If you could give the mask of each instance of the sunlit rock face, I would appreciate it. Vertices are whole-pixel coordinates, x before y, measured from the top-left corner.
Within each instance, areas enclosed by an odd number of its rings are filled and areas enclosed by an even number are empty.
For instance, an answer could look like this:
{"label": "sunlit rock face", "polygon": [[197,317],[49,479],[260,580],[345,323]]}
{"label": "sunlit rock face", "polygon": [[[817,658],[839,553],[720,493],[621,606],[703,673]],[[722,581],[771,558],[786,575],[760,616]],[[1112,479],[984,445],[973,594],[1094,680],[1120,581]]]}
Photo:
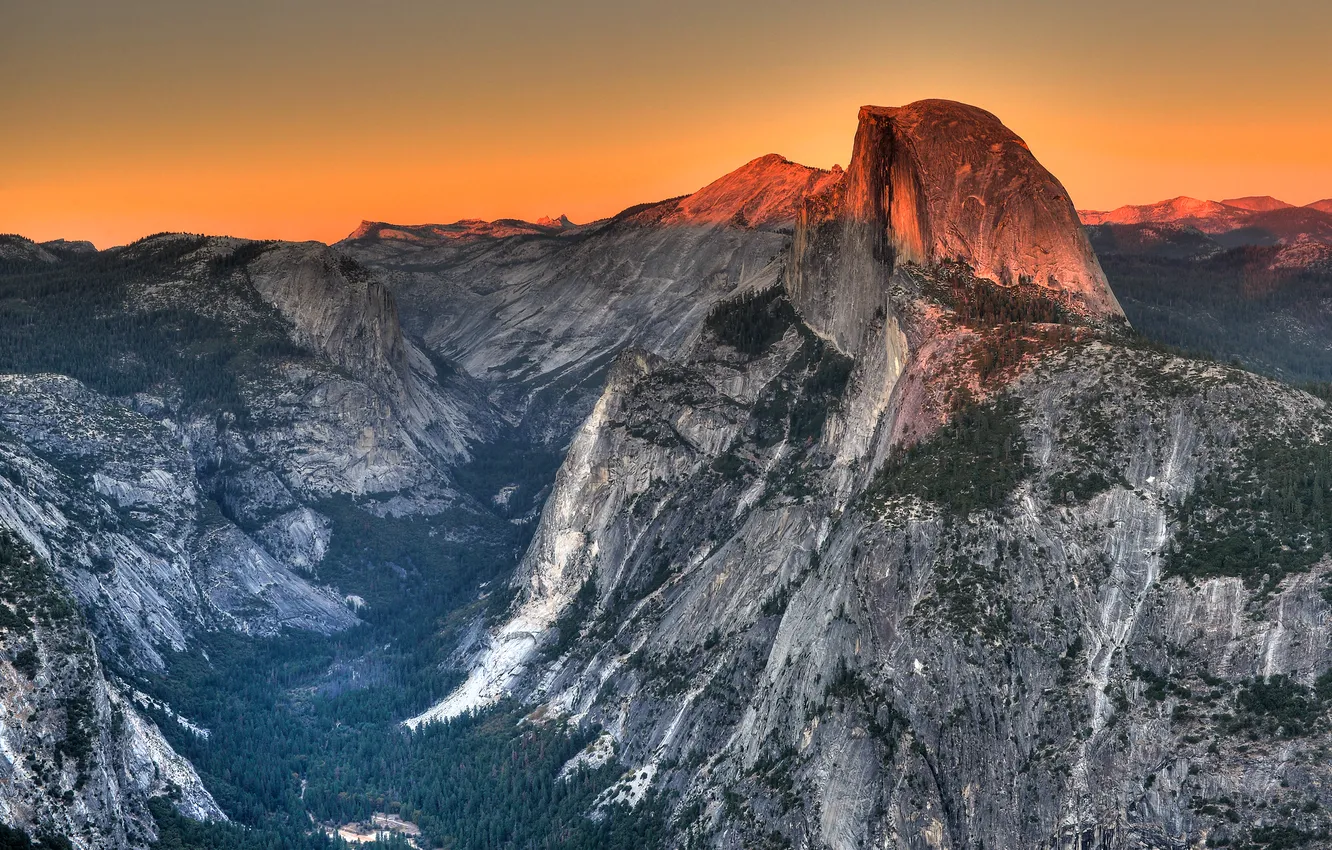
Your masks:
{"label": "sunlit rock face", "polygon": [[791,231],[800,206],[806,196],[822,191],[841,178],[841,169],[823,170],[794,163],[776,154],[769,154],[752,161],[692,194],[675,201],[652,206],[634,216],[635,221],[663,225],[728,225],[741,228]]}
{"label": "sunlit rock face", "polygon": [[798,220],[793,267],[788,283],[792,299],[809,323],[848,353],[858,351],[866,329],[878,313],[891,312],[888,278],[899,264],[931,265],[950,260],[968,264],[977,275],[1007,286],[1029,280],[1089,316],[1105,317],[1122,315],[1078,220],[1076,209],[1061,185],[1034,157],[1024,142],[987,111],[950,101],[929,100],[902,107],[863,107],[849,167],[843,179],[805,202]]}

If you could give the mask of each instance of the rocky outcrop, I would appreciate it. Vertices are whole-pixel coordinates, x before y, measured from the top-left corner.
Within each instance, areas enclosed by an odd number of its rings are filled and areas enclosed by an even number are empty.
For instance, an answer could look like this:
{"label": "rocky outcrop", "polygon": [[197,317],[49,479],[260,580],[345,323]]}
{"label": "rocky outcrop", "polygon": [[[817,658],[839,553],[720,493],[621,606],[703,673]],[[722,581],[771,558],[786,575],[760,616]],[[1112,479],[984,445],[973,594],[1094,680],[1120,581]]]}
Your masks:
{"label": "rocky outcrop", "polygon": [[57,254],[64,253],[78,255],[96,254],[97,249],[93,242],[85,240],[76,240],[56,239],[42,243],[42,247]]}
{"label": "rocky outcrop", "polygon": [[326,355],[332,362],[377,388],[398,389],[406,377],[408,353],[398,320],[395,302],[383,285],[364,270],[319,243],[274,245],[244,267],[257,292],[291,322],[298,342]]}

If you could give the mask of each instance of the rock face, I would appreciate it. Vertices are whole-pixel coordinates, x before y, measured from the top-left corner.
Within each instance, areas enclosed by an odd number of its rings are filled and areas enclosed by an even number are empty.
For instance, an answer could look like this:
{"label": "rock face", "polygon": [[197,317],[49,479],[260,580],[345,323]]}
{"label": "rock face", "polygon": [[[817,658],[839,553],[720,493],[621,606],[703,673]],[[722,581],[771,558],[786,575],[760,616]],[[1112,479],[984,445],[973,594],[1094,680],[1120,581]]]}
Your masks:
{"label": "rock face", "polygon": [[6,526],[52,565],[85,609],[106,650],[140,669],[161,669],[163,651],[183,650],[193,630],[225,624],[250,633],[271,634],[290,626],[326,631],[344,628],[356,622],[337,597],[308,583],[221,517],[202,491],[179,427],[124,408],[66,377],[6,377],[0,380],[0,419],[7,436],[0,444],[0,513]]}
{"label": "rock face", "polygon": [[348,263],[320,243],[300,245],[279,245],[261,254],[244,269],[258,293],[293,324],[299,342],[326,355],[333,362],[377,387],[396,389],[408,376],[408,346],[399,327],[396,305],[383,285],[354,264]]}
{"label": "rock face", "polygon": [[[897,110],[866,109],[847,176],[805,207],[786,282],[718,305],[692,346],[670,360],[640,351],[624,353],[573,444],[514,585],[518,594],[508,618],[475,650],[468,682],[417,722],[456,715],[511,694],[576,723],[599,723],[613,739],[626,779],[611,796],[637,805],[652,788],[673,795],[672,841],[710,846],[1167,848],[1321,834],[1331,774],[1316,754],[1329,735],[1319,702],[1332,660],[1321,581],[1330,570],[1322,512],[1281,533],[1247,510],[1272,469],[1315,464],[1332,424],[1323,401],[1239,370],[1139,350],[1119,340],[1120,317],[1076,222],[1066,196],[1007,194],[1004,186],[1051,187],[1019,142],[979,110],[931,101]],[[1283,542],[1228,561],[1221,551],[1289,533]],[[1005,241],[1008,228],[1028,234],[1031,244]]]}

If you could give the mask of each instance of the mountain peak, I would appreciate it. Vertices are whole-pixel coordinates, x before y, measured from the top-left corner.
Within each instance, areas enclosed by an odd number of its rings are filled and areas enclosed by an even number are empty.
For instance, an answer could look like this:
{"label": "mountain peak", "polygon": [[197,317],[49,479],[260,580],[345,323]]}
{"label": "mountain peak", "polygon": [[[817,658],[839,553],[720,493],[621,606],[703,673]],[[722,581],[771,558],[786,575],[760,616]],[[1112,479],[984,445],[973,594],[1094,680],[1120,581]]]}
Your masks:
{"label": "mountain peak", "polygon": [[675,201],[650,207],[634,217],[641,222],[674,225],[730,225],[763,230],[789,230],[793,228],[799,206],[807,195],[821,191],[842,177],[840,169],[829,171],[795,163],[778,154],[770,153],[752,160],[691,194]]}
{"label": "mountain peak", "polygon": [[1219,202],[1224,205],[1254,212],[1268,212],[1283,209],[1293,208],[1295,205],[1280,200],[1271,196],[1246,196],[1237,198],[1224,199]]}
{"label": "mountain peak", "polygon": [[1307,208],[1326,213],[1332,214],[1332,198],[1329,198],[1312,203],[1307,205]]}
{"label": "mountain peak", "polygon": [[544,216],[538,218],[535,224],[542,227],[564,229],[572,228],[576,226],[566,215],[562,214],[555,218]]}

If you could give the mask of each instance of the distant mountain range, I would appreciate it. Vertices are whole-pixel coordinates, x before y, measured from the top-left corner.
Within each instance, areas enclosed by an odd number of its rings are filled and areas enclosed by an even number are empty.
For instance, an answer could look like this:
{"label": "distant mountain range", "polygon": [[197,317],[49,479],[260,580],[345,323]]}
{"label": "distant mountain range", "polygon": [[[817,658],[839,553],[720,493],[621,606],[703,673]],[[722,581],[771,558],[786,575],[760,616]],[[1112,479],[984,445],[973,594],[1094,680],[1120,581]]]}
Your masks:
{"label": "distant mountain range", "polygon": [[1203,257],[1233,248],[1249,246],[1279,247],[1270,264],[1275,268],[1332,267],[1332,198],[1299,207],[1270,196],[1254,196],[1213,201],[1182,196],[1147,205],[1126,205],[1110,211],[1079,210],[1082,223],[1094,228],[1091,236],[1100,250],[1109,247],[1123,252],[1155,254],[1180,257]]}
{"label": "distant mountain range", "polygon": [[1332,199],[1300,207],[1266,195],[1213,201],[1179,197],[1148,205],[1126,206],[1110,211],[1079,211],[1093,247],[1126,314],[1137,331],[1154,340],[1227,359],[1235,358],[1250,368],[1293,381],[1325,381],[1332,377],[1332,333],[1328,297],[1332,287]]}

